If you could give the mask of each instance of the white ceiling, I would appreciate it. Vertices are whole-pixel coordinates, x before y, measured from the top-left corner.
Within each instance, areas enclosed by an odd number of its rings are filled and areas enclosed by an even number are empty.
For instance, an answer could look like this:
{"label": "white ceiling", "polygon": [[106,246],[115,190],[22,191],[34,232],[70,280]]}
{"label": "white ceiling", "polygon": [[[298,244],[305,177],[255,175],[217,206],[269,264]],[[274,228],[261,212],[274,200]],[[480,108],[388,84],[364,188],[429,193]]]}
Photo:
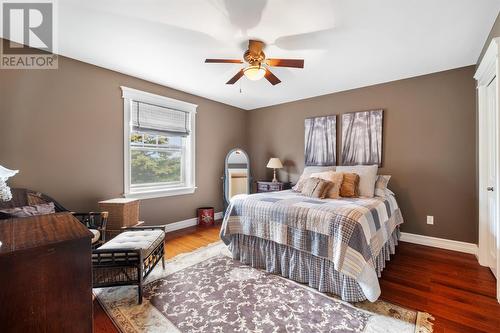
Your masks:
{"label": "white ceiling", "polygon": [[[71,0],[58,0],[58,33],[60,54],[245,109],[252,109],[334,92],[475,64],[488,34],[500,9],[500,0],[268,0]],[[224,83],[243,66],[235,64],[204,64],[204,58],[241,58],[249,38],[260,39],[267,43],[266,56],[273,57],[305,59],[305,69],[274,68],[273,72],[284,82],[273,87],[266,80],[252,81],[243,78],[232,87]]]}

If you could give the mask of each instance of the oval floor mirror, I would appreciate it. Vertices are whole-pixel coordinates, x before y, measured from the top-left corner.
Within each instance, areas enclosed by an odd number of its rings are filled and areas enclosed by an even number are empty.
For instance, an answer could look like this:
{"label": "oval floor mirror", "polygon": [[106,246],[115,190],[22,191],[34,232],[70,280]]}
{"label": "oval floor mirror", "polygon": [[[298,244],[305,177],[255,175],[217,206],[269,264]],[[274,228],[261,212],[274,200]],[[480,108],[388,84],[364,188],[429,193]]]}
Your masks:
{"label": "oval floor mirror", "polygon": [[251,190],[251,186],[250,163],[248,155],[245,151],[239,148],[234,148],[226,155],[225,162],[225,167],[223,179],[223,189],[224,211],[226,210],[232,197],[238,194],[249,194]]}

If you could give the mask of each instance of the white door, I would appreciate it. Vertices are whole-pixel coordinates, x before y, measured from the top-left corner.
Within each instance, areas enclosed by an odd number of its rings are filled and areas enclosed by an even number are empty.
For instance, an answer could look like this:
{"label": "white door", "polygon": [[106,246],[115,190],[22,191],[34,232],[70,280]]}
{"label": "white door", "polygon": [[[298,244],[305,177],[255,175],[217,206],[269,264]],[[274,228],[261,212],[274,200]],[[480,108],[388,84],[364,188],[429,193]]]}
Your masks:
{"label": "white door", "polygon": [[500,303],[500,115],[499,104],[500,89],[498,79],[500,75],[500,37],[492,40],[474,76],[477,81],[478,97],[478,137],[479,141],[478,148],[479,161],[478,165],[479,173],[479,185],[478,189],[479,199],[479,241],[478,258],[481,265],[490,267],[497,280],[497,298]]}
{"label": "white door", "polygon": [[497,230],[498,220],[498,191],[499,191],[497,179],[497,161],[499,156],[497,144],[497,109],[496,105],[497,93],[497,77],[487,87],[486,91],[487,101],[486,99],[487,107],[487,143],[488,147],[487,152],[487,225],[487,262],[493,273],[498,279],[497,272],[497,240],[498,234]]}

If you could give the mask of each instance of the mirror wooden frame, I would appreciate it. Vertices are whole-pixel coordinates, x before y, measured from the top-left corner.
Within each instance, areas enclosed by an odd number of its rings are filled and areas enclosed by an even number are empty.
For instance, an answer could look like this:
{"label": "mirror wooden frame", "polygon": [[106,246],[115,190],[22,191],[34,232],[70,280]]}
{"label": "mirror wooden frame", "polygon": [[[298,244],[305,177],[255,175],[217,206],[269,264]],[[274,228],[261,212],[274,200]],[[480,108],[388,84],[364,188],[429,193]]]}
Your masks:
{"label": "mirror wooden frame", "polygon": [[249,157],[245,150],[238,148],[232,148],[227,154],[225,158],[224,171],[224,176],[222,177],[223,181],[223,193],[224,213],[229,205],[230,198],[228,198],[229,190],[229,181],[228,183],[229,176],[228,167],[229,157],[234,153],[238,151],[244,155],[247,161],[247,176],[248,174],[247,194],[251,193],[252,178],[251,176],[250,161]]}

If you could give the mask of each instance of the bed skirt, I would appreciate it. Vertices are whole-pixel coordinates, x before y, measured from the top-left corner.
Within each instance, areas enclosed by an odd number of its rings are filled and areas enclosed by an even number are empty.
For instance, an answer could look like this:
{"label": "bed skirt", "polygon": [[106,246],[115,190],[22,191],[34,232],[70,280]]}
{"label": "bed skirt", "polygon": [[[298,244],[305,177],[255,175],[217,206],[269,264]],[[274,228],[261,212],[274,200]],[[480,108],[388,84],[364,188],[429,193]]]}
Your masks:
{"label": "bed skirt", "polygon": [[[232,235],[229,248],[232,253],[233,258],[245,264],[256,268],[263,269],[270,273],[280,275],[300,283],[306,284],[322,292],[334,294],[349,302],[363,301],[367,299],[358,283],[352,278],[335,270],[333,262],[327,259],[320,257],[268,240],[256,237],[239,234]],[[395,253],[395,249],[400,236],[399,228],[396,228],[389,239],[383,247],[377,257],[375,269],[379,278],[387,260],[390,260],[390,255]]]}

